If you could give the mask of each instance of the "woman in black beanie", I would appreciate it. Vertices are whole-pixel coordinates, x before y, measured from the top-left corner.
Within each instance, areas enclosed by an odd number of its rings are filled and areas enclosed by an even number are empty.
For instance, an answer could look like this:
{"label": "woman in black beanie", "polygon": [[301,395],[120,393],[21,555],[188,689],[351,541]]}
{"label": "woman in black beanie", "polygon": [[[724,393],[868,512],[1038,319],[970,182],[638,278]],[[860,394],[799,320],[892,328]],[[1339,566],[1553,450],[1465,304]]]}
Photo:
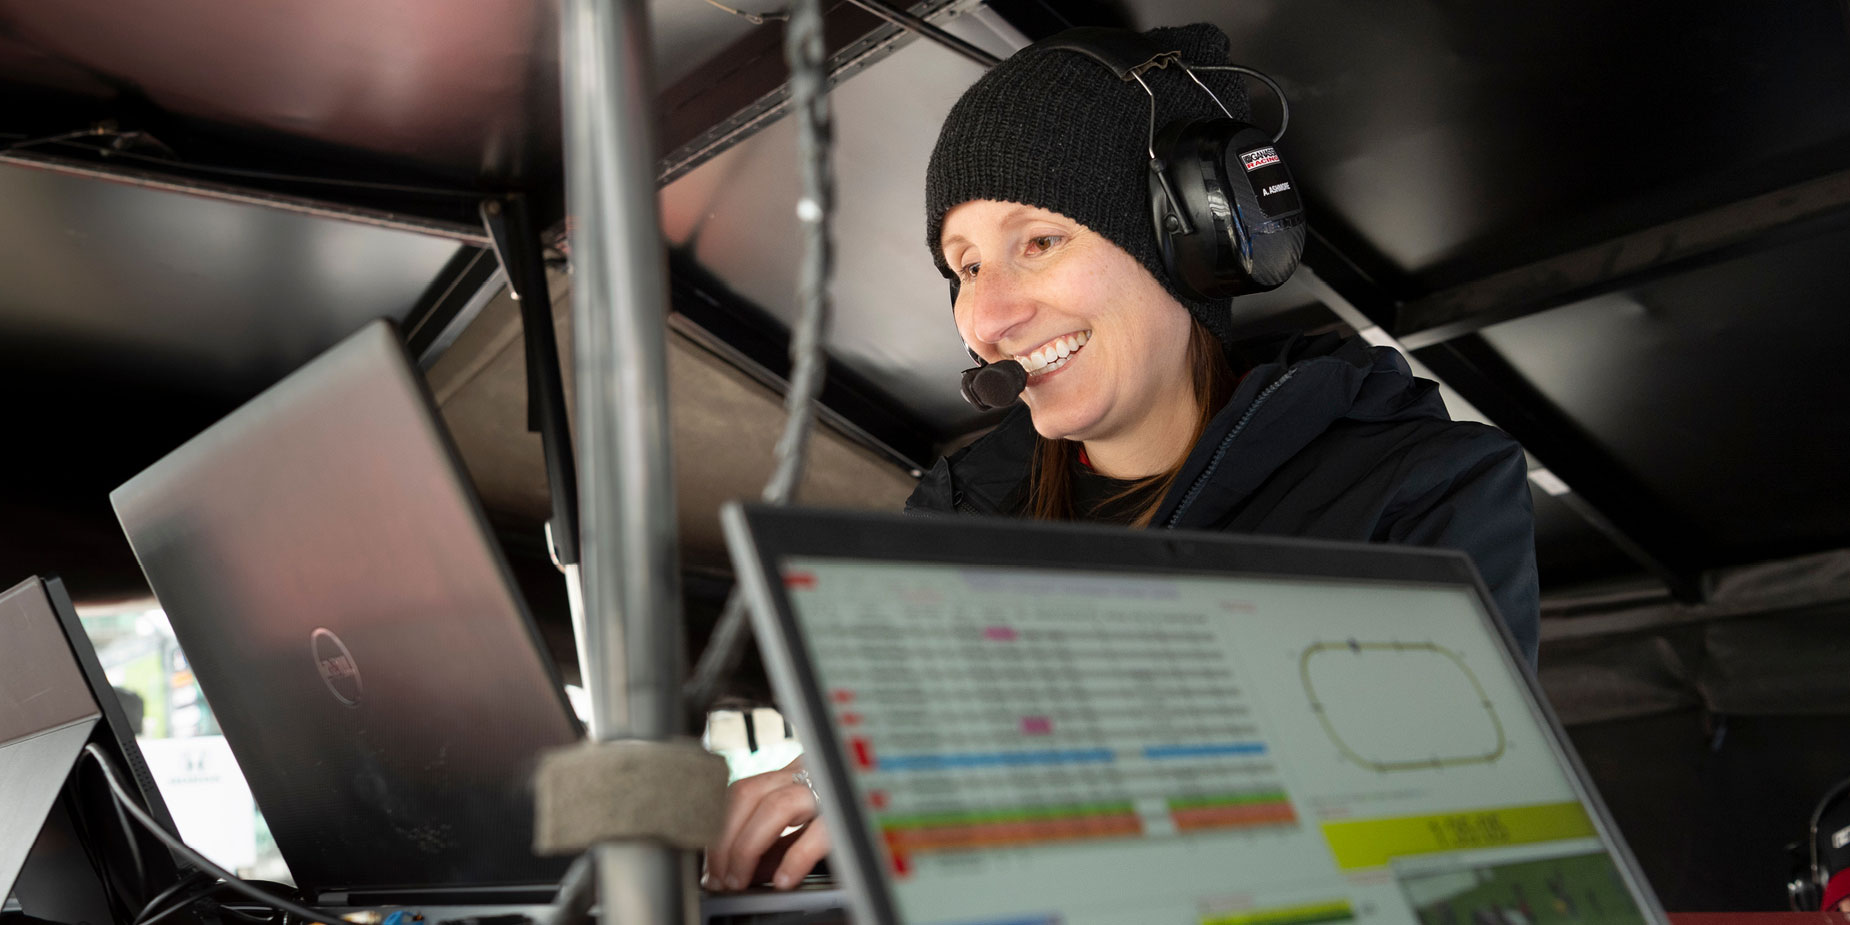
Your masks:
{"label": "woman in black beanie", "polygon": [[[1457,548],[1471,554],[1525,657],[1533,663],[1538,633],[1538,593],[1525,459],[1519,445],[1494,428],[1449,420],[1434,383],[1416,378],[1395,350],[1332,336],[1262,345],[1234,344],[1228,300],[1200,300],[1168,274],[1158,249],[1147,191],[1152,96],[1155,124],[1223,115],[1251,122],[1245,87],[1233,72],[1198,71],[1205,89],[1175,66],[1145,73],[1149,94],[1085,55],[1037,44],[998,64],[964,94],[945,121],[927,172],[926,242],[939,269],[955,286],[954,321],[967,346],[989,363],[1014,358],[1029,372],[1021,403],[989,434],[935,465],[908,500],[908,512],[990,514]],[[788,841],[780,861],[773,847],[787,827],[807,824],[816,812],[799,763],[735,783],[722,836],[708,855],[709,886],[738,889],[761,863],[776,863],[775,885],[793,886],[829,848],[824,827],[811,825]],[[1147,39],[1196,66],[1227,64],[1228,39],[1211,25],[1145,32]]]}
{"label": "woman in black beanie", "polygon": [[[995,514],[1458,548],[1471,554],[1525,656],[1533,662],[1538,630],[1538,597],[1526,463],[1519,445],[1495,428],[1450,420],[1433,382],[1415,378],[1398,352],[1350,337],[1292,338],[1269,344],[1234,343],[1229,300],[1201,300],[1169,274],[1158,248],[1147,191],[1152,97],[1155,125],[1224,115],[1251,122],[1245,84],[1234,72],[1164,68],[1143,73],[1149,92],[1085,55],[1043,44],[1024,49],[991,70],[961,97],[944,123],[927,172],[926,242],[940,270],[955,286],[954,320],[966,344],[989,363],[1013,357],[1031,372],[1021,402],[991,433],[935,465],[908,500],[908,512]],[[1210,24],[1144,32],[1150,42],[1202,67],[1227,64],[1228,39]]]}

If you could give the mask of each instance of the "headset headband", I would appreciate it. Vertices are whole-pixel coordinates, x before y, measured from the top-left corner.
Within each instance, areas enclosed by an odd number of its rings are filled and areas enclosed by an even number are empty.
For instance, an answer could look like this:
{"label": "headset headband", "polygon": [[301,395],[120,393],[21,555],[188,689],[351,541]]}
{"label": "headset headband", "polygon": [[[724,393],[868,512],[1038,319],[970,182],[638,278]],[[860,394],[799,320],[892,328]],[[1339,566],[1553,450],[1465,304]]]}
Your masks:
{"label": "headset headband", "polygon": [[1077,27],[1066,30],[1036,44],[1035,48],[1075,52],[1093,59],[1107,68],[1123,82],[1138,82],[1152,99],[1152,123],[1154,123],[1155,95],[1141,77],[1149,71],[1176,65],[1208,95],[1228,118],[1235,118],[1216,94],[1193,73],[1198,70],[1234,72],[1253,77],[1266,84],[1281,104],[1281,125],[1271,140],[1276,143],[1284,136],[1289,120],[1289,102],[1281,87],[1269,76],[1255,69],[1237,65],[1199,65],[1183,60],[1181,50],[1166,50],[1141,33],[1098,27]]}
{"label": "headset headband", "polygon": [[1150,69],[1166,67],[1169,63],[1180,63],[1180,50],[1166,51],[1142,34],[1124,30],[1093,27],[1079,27],[1066,30],[1037,44],[1037,48],[1072,51],[1094,59],[1108,68],[1121,80],[1128,82]]}
{"label": "headset headband", "polygon": [[1166,50],[1143,34],[1124,30],[1095,27],[1076,27],[1057,34],[1037,44],[1038,49],[1073,52],[1090,58],[1107,68],[1123,82],[1136,82],[1150,99],[1147,142],[1150,170],[1170,205],[1169,219],[1178,233],[1191,236],[1195,229],[1169,177],[1168,166],[1156,153],[1156,126],[1157,98],[1142,76],[1149,71],[1176,65],[1206,94],[1227,119],[1238,121],[1222,100],[1194,72],[1198,70],[1231,71],[1254,77],[1267,85],[1280,102],[1281,124],[1271,140],[1275,144],[1283,137],[1289,122],[1289,103],[1281,87],[1269,76],[1255,69],[1234,65],[1195,65],[1183,60],[1181,50]]}

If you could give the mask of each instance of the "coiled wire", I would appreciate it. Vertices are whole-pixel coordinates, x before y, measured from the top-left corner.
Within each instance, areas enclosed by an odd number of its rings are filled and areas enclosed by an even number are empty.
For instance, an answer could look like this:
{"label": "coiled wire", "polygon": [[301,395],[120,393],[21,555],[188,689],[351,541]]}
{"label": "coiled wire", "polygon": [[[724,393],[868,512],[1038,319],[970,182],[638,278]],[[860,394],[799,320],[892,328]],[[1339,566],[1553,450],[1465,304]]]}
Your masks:
{"label": "coiled wire", "polygon": [[[823,342],[833,309],[827,288],[832,274],[834,248],[829,227],[835,201],[830,156],[833,134],[827,96],[828,80],[821,0],[792,0],[783,48],[790,69],[789,88],[793,116],[798,120],[797,150],[801,173],[801,192],[796,209],[805,244],[797,288],[799,315],[790,340],[791,375],[785,397],[786,423],[775,448],[776,465],[761,495],[767,504],[784,505],[791,499],[803,471],[809,436],[826,370]],[[742,592],[735,586],[712,636],[683,690],[692,723],[698,728],[723,678],[734,669],[750,631]]]}

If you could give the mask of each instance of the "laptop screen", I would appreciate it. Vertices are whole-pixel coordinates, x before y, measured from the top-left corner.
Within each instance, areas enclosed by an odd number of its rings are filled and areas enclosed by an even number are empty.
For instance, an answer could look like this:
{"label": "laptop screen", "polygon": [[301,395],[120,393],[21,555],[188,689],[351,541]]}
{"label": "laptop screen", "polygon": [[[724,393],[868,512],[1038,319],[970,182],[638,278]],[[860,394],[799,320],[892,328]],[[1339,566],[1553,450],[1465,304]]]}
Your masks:
{"label": "laptop screen", "polygon": [[1470,585],[980,566],[800,556],[782,558],[781,582],[846,775],[896,913],[906,922],[1004,923],[1187,922],[1209,925],[1309,925],[1348,922],[1496,925],[1645,921],[1562,752]]}
{"label": "laptop screen", "polygon": [[388,323],[377,322],[355,333],[131,479],[110,495],[122,525],[298,887],[322,902],[369,902],[416,887],[423,902],[464,887],[543,885],[557,880],[568,860],[533,855],[530,774],[542,751],[576,742],[579,733],[552,665],[470,483],[420,378]]}

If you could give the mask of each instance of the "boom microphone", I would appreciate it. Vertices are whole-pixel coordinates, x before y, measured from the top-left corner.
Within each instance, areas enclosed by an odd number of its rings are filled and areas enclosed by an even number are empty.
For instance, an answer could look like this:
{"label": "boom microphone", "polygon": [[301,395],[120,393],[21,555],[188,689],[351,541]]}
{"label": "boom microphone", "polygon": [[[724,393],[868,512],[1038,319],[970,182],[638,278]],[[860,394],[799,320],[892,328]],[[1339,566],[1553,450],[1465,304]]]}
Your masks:
{"label": "boom microphone", "polygon": [[1010,358],[994,363],[981,363],[979,358],[979,366],[962,371],[961,392],[966,401],[981,411],[995,410],[1013,404],[1027,385],[1027,373],[1020,363]]}

